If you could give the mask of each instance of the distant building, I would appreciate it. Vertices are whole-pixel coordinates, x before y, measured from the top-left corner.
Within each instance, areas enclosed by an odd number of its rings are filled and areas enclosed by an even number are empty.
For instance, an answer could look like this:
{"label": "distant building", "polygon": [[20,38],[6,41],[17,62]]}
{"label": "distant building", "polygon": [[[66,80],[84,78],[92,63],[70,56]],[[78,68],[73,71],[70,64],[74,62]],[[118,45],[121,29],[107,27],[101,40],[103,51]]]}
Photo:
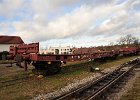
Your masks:
{"label": "distant building", "polygon": [[23,44],[24,43],[22,39],[18,36],[0,36],[0,52],[7,51],[9,51],[9,47],[12,45]]}
{"label": "distant building", "polygon": [[40,53],[43,54],[71,54],[72,52],[70,47],[68,46],[66,47],[51,47],[48,49],[44,50],[40,50]]}

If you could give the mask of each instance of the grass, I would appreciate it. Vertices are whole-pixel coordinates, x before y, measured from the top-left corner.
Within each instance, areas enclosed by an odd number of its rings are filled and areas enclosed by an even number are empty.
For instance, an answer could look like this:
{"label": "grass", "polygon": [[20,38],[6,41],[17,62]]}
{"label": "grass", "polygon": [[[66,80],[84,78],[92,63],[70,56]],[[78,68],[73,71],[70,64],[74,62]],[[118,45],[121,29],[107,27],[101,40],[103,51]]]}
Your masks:
{"label": "grass", "polygon": [[[99,64],[100,63],[88,62],[81,62],[69,63],[65,66],[62,66],[62,72],[59,74],[54,75],[52,76],[48,76],[43,78],[39,78],[36,76],[35,75],[31,77],[28,81],[18,84],[16,84],[12,86],[10,86],[0,89],[0,100],[20,100],[18,99],[25,100],[25,99],[27,100],[39,94],[46,93],[50,92],[65,86],[71,83],[77,81],[75,80],[80,80],[90,75],[92,75],[95,73],[91,73],[89,70],[89,68],[94,66],[95,67],[99,67],[103,70],[104,68],[108,68],[114,66],[114,67],[125,62],[129,61],[129,60],[137,57],[138,56],[134,56],[132,57],[124,58],[112,61],[107,61],[103,63]],[[17,77],[21,77],[25,75],[30,75],[31,73],[31,68],[26,72],[25,73],[24,69],[21,69],[16,66],[8,68],[4,67],[5,66],[0,66],[0,81],[17,78]]]}
{"label": "grass", "polygon": [[[139,56],[132,56],[134,57],[121,58],[114,60],[110,60],[103,62],[95,63],[97,62],[84,62],[86,61],[81,62],[77,62],[70,64],[72,63],[68,63],[66,66],[62,66],[65,68],[63,68],[65,73],[67,72],[71,72],[76,70],[80,70],[89,71],[89,67],[94,67],[92,68],[98,67],[102,70],[106,69],[104,68],[116,67],[118,65],[128,61],[137,57]],[[63,73],[63,70],[62,71]]]}
{"label": "grass", "polygon": [[116,60],[112,61],[113,62],[108,61],[105,63],[99,65],[98,67],[102,69],[102,70],[106,68],[113,67],[113,66],[116,67],[118,65],[128,61],[131,59],[133,59],[137,57],[138,56],[132,56],[134,57],[129,57]]}

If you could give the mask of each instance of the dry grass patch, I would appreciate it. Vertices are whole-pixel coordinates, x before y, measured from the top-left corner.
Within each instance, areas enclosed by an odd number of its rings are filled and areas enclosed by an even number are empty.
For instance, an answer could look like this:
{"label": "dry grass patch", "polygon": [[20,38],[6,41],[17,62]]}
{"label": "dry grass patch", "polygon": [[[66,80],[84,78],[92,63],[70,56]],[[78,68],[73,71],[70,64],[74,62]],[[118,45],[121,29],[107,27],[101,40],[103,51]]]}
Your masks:
{"label": "dry grass patch", "polygon": [[118,59],[110,62],[111,61],[108,61],[105,63],[99,65],[98,67],[99,67],[103,70],[106,68],[115,67],[123,63],[128,62],[128,61],[133,59],[139,56],[132,56],[134,57],[130,57]]}
{"label": "dry grass patch", "polygon": [[[51,92],[61,88],[69,84],[78,80],[80,80],[90,75],[92,75],[95,73],[91,73],[89,70],[90,67],[93,66],[97,66],[103,69],[106,68],[107,68],[129,61],[129,60],[138,57],[136,56],[134,57],[123,58],[121,59],[112,61],[108,61],[101,64],[93,62],[81,62],[83,63],[78,62],[73,64],[71,63],[70,65],[70,63],[62,68],[62,72],[59,74],[51,76],[49,76],[41,78],[37,78],[35,75],[30,78],[26,81],[22,83],[13,85],[11,86],[5,87],[0,89],[0,99],[3,100],[23,100],[27,100],[39,94]],[[7,68],[3,66],[0,66],[0,81],[4,80],[13,79],[19,77],[21,77],[25,75],[29,76],[31,73],[31,68],[26,72],[25,73],[24,69],[21,69],[15,66],[13,67]]]}
{"label": "dry grass patch", "polygon": [[91,73],[80,71],[76,71],[78,72],[74,72],[67,74],[59,74],[51,76],[46,77],[39,79],[41,78],[37,78],[37,76],[34,76],[25,82],[18,84],[17,84],[3,88],[1,89],[0,94],[1,95],[0,99],[3,100],[7,100],[11,99],[14,100],[19,100],[20,98],[24,100],[25,99],[29,99],[36,95],[44,93],[47,93],[63,87],[64,86],[68,85],[70,83],[74,82],[76,80],[82,79],[90,74],[91,74]]}

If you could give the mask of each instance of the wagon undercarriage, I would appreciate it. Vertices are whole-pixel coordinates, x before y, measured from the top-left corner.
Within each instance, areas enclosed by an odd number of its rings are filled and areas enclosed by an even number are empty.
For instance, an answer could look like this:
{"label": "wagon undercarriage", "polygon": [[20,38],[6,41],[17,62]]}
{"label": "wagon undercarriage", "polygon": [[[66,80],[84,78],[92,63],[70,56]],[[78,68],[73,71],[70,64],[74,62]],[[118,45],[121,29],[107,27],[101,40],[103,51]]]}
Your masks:
{"label": "wagon undercarriage", "polygon": [[36,68],[32,70],[34,74],[41,75],[39,74],[47,75],[56,74],[60,72],[61,70],[61,61],[45,62],[47,61],[35,61],[37,62],[33,62],[32,65]]}

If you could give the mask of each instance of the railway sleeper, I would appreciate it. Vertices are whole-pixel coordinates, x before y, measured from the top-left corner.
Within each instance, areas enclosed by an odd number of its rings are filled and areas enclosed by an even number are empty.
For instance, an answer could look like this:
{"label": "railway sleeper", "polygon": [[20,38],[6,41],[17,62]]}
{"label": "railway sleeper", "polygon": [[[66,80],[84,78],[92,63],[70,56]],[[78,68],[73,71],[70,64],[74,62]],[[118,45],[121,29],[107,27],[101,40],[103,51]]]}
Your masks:
{"label": "railway sleeper", "polygon": [[[82,89],[82,91],[78,93],[79,95],[74,96],[74,98],[77,97],[79,97],[78,100],[92,100],[90,99],[98,100],[99,97],[100,99],[100,97],[108,94],[107,90],[108,91],[113,88],[115,88],[115,85],[119,86],[121,83],[119,82],[123,82],[127,76],[128,75],[132,72],[131,71],[133,72],[133,68],[134,68],[136,64],[135,64],[132,66],[127,70],[124,71],[120,70],[124,67],[121,67],[111,73],[106,75],[107,76],[100,78],[102,79],[97,80],[97,82],[92,84],[93,85],[87,86],[89,87],[84,87],[84,89]],[[89,92],[87,91],[91,91],[90,95],[89,96]],[[63,99],[58,99],[60,100],[64,100],[64,98],[62,97]],[[136,62],[138,62],[137,60]],[[106,92],[107,94],[105,94]],[[134,61],[135,63],[135,60]]]}

